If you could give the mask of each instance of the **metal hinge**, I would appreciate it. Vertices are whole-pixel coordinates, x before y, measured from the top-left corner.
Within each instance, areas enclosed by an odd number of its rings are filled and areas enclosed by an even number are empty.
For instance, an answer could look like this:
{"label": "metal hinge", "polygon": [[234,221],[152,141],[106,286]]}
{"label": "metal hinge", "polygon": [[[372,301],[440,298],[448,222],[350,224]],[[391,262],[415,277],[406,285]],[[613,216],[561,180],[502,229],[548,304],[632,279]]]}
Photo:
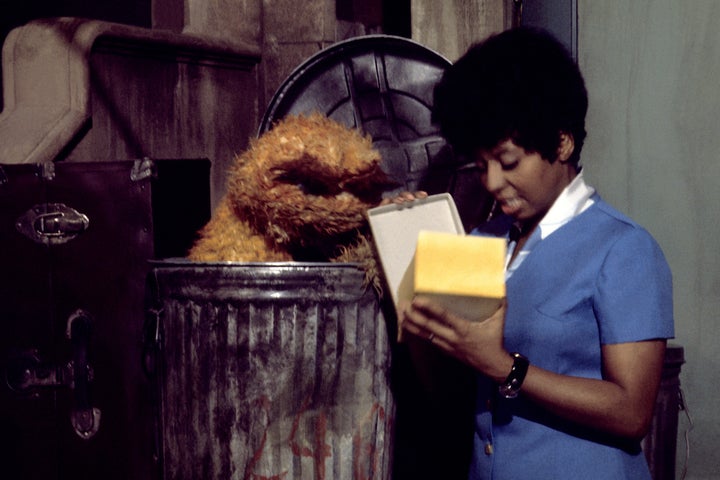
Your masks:
{"label": "metal hinge", "polygon": [[152,160],[147,157],[142,158],[144,159],[134,161],[133,166],[131,170],[131,181],[139,181],[144,180],[150,178],[156,178],[157,174],[155,164]]}
{"label": "metal hinge", "polygon": [[39,173],[41,178],[46,181],[50,181],[54,180],[56,175],[55,168],[55,164],[52,162],[46,162],[38,164],[40,172]]}

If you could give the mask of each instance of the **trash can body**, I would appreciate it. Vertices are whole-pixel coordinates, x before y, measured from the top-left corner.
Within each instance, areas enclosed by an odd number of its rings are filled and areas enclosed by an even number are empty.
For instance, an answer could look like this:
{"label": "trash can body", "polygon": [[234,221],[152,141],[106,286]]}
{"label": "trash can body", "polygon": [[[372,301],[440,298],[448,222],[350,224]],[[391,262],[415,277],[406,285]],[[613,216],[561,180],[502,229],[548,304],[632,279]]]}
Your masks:
{"label": "trash can body", "polygon": [[162,464],[165,479],[221,478],[226,479],[319,479],[332,478],[381,479],[390,478],[394,413],[394,403],[389,381],[391,356],[385,319],[375,291],[364,286],[364,272],[353,264],[304,264],[300,263],[216,264],[158,262],[151,271],[149,285],[157,323]]}

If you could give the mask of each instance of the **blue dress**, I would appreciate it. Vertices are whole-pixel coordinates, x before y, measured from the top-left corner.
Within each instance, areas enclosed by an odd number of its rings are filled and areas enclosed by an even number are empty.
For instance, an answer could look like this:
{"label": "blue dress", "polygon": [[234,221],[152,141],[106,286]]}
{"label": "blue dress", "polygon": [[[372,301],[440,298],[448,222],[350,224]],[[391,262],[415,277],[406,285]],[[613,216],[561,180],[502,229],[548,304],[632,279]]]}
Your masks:
{"label": "blue dress", "polygon": [[[504,335],[506,350],[521,352],[536,366],[564,375],[601,379],[601,345],[673,337],[672,283],[670,270],[660,248],[648,232],[595,195],[593,205],[535,246],[532,251],[507,282],[508,307]],[[511,400],[498,397],[496,385],[480,376],[478,380],[478,398],[475,417],[474,453],[469,478],[486,480],[553,480],[562,478],[607,480],[650,479],[649,471],[639,444],[632,444],[580,427],[553,415],[520,396]]]}

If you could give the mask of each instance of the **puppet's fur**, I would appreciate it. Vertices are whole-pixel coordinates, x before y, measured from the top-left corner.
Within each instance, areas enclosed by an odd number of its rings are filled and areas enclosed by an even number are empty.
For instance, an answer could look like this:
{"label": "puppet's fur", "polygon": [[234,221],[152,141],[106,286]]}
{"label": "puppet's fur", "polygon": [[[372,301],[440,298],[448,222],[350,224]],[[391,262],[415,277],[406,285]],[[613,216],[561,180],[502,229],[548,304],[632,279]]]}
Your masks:
{"label": "puppet's fur", "polygon": [[380,167],[380,154],[373,148],[370,138],[318,114],[307,116],[289,116],[277,123],[273,128],[251,143],[250,148],[236,159],[229,172],[227,194],[216,208],[210,221],[200,232],[200,237],[189,253],[190,260],[206,262],[228,261],[243,262],[308,261],[361,262],[371,276],[375,276],[374,250],[367,237],[366,210],[378,204],[388,181]]}

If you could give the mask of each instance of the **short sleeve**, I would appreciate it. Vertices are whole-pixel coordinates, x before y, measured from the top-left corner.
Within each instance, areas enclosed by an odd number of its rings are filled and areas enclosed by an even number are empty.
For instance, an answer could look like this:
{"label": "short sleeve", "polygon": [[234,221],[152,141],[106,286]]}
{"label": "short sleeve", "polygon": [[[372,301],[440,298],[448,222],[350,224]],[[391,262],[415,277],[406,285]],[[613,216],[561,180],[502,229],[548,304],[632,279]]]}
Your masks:
{"label": "short sleeve", "polygon": [[642,228],[634,226],[628,228],[610,249],[602,264],[597,280],[594,307],[599,326],[601,343],[610,344],[661,338],[670,338],[674,337],[672,277],[669,266],[657,242]]}

